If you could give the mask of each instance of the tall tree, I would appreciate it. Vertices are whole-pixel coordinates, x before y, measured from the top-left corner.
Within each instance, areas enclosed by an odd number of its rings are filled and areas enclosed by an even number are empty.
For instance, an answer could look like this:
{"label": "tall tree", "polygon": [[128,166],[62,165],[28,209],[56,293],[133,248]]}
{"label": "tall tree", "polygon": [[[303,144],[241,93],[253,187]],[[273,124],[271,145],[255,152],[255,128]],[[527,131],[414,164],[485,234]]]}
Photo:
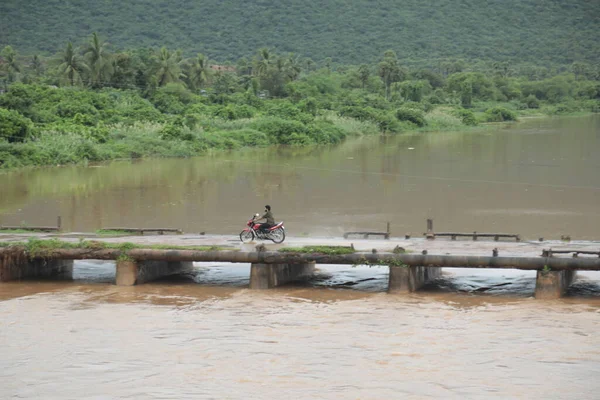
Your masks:
{"label": "tall tree", "polygon": [[363,89],[365,89],[367,83],[370,77],[371,72],[369,67],[367,64],[363,64],[359,67],[358,72],[358,76],[361,83]]}
{"label": "tall tree", "polygon": [[268,71],[273,61],[273,58],[270,50],[266,48],[261,48],[258,52],[258,54],[254,62],[254,70],[255,74],[259,77],[264,76]]}
{"label": "tall tree", "polygon": [[209,74],[209,65],[208,60],[203,54],[199,53],[197,56],[188,67],[187,79],[189,88],[193,91],[203,88],[206,83],[207,83]]}
{"label": "tall tree", "polygon": [[39,77],[43,72],[43,65],[41,60],[39,56],[38,55],[34,55],[31,60],[31,61],[29,65],[32,71],[34,72],[35,76]]}
{"label": "tall tree", "polygon": [[288,78],[292,81],[296,80],[302,71],[300,58],[291,53],[290,53],[287,58],[285,62],[286,72]]}
{"label": "tall tree", "polygon": [[405,79],[406,72],[399,66],[399,64],[396,53],[391,50],[389,50],[384,53],[384,56],[382,60],[379,64],[379,75],[382,79],[385,86],[385,96],[389,101],[390,95],[390,88],[393,83],[401,81]]}
{"label": "tall tree", "polygon": [[63,78],[72,86],[73,86],[82,82],[82,75],[87,72],[89,68],[73,48],[72,43],[68,41],[67,47],[60,56],[59,63],[60,61],[59,72]]}
{"label": "tall tree", "polygon": [[156,57],[156,75],[158,86],[163,86],[169,83],[177,82],[184,76],[181,70],[182,56],[179,50],[171,52],[165,47],[162,47]]}
{"label": "tall tree", "polygon": [[15,50],[10,46],[6,46],[0,54],[4,58],[4,63],[0,66],[5,73],[9,83],[13,82],[18,79],[18,77],[21,71],[21,67],[17,59],[17,54]]}
{"label": "tall tree", "polygon": [[101,87],[108,83],[112,74],[114,73],[114,67],[112,61],[112,57],[107,48],[109,44],[101,41],[96,32],[94,32],[89,42],[86,46],[84,53],[84,58],[89,68],[90,82],[91,86],[96,88]]}

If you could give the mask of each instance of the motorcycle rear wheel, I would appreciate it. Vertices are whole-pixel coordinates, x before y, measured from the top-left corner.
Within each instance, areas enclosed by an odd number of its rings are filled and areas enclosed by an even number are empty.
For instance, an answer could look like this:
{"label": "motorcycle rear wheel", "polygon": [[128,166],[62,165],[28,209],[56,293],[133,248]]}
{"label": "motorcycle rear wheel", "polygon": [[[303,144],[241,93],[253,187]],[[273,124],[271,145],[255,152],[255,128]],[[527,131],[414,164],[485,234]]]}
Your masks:
{"label": "motorcycle rear wheel", "polygon": [[239,234],[241,242],[246,243],[248,243],[252,241],[255,237],[254,233],[250,230],[244,230]]}
{"label": "motorcycle rear wheel", "polygon": [[285,233],[284,229],[280,228],[278,228],[270,233],[270,238],[273,242],[278,244],[283,242],[285,239]]}

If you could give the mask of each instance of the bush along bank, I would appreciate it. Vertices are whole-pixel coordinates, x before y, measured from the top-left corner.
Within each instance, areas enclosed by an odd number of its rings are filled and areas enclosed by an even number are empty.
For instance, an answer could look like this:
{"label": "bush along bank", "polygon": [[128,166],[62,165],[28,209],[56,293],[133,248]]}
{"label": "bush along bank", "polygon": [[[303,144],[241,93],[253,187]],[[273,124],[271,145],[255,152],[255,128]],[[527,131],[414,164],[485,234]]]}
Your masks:
{"label": "bush along bank", "polygon": [[[276,145],[303,146],[336,144],[350,137],[362,135],[393,134],[409,131],[463,130],[482,123],[515,121],[522,115],[556,115],[600,111],[600,84],[595,75],[581,76],[569,72],[533,80],[524,76],[508,77],[476,65],[471,69],[482,68],[487,72],[459,71],[445,75],[426,69],[410,70],[402,67],[393,52],[387,52],[375,65],[300,68],[301,63],[289,56],[267,55],[262,49],[253,60],[223,69],[212,70],[203,55],[185,61],[180,53],[163,50],[129,54],[129,62],[118,68],[124,54],[105,55],[113,67],[104,70],[91,59],[76,75],[73,68],[47,60],[47,68],[40,72],[23,66],[10,73],[8,63],[1,64],[0,79],[4,88],[0,96],[0,168],[7,169],[31,166],[58,165],[144,157],[188,157],[202,154],[212,149],[223,150]],[[69,46],[66,51],[72,56],[77,52]],[[82,61],[88,53],[81,49]]]}

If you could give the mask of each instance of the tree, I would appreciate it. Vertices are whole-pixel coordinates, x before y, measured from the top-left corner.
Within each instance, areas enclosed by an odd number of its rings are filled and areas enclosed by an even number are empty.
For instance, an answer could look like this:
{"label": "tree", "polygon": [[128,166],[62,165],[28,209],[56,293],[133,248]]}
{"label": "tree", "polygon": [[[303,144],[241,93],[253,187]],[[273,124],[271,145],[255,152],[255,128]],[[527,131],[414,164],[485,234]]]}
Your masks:
{"label": "tree", "polygon": [[260,77],[266,74],[270,67],[272,63],[272,56],[270,50],[266,48],[261,48],[258,52],[258,54],[254,61],[254,71],[257,76]]}
{"label": "tree", "polygon": [[63,53],[60,56],[59,72],[64,80],[65,80],[72,86],[73,86],[82,82],[82,76],[85,72],[89,71],[89,67],[85,63],[73,48],[72,43],[68,42],[67,46]]}
{"label": "tree", "polygon": [[0,108],[0,138],[6,139],[9,142],[22,142],[30,136],[33,124],[31,120],[23,116],[17,111]]}
{"label": "tree", "polygon": [[302,71],[300,59],[291,52],[285,60],[285,68],[287,77],[292,81],[296,80]]}
{"label": "tree", "polygon": [[470,80],[464,80],[460,85],[460,91],[461,105],[465,108],[469,108],[472,106],[473,88],[472,84]]}
{"label": "tree", "polygon": [[111,56],[113,72],[110,81],[111,86],[119,88],[130,88],[136,86],[135,78],[136,72],[134,66],[134,58],[128,53],[118,53]]}
{"label": "tree", "polygon": [[188,86],[190,90],[195,91],[204,87],[204,86],[208,80],[209,66],[207,58],[202,54],[198,53],[196,57],[188,68],[187,78],[188,80]]}
{"label": "tree", "polygon": [[405,79],[406,73],[399,65],[397,57],[395,52],[391,50],[387,50],[384,54],[383,60],[379,64],[379,75],[382,79],[385,86],[385,96],[389,101],[390,95],[390,88],[393,83],[401,81]]}
{"label": "tree", "polygon": [[4,63],[0,65],[7,77],[8,82],[11,83],[17,80],[19,75],[21,71],[21,68],[17,60],[17,54],[15,50],[10,46],[6,46],[0,54],[4,59]]}
{"label": "tree", "polygon": [[30,63],[30,67],[33,71],[35,75],[35,76],[39,77],[43,72],[43,65],[38,55],[34,55]]}
{"label": "tree", "polygon": [[502,77],[502,78],[506,78],[510,75],[511,71],[510,65],[508,62],[504,61],[502,62],[494,62],[492,65],[493,70],[496,75]]}
{"label": "tree", "polygon": [[89,73],[90,83],[92,87],[96,88],[104,86],[114,72],[114,68],[111,55],[106,48],[110,45],[105,42],[101,42],[96,32],[94,32],[84,51],[84,59],[89,68]]}
{"label": "tree", "polygon": [[157,64],[156,69],[157,86],[163,86],[169,83],[178,82],[183,76],[181,69],[182,56],[180,51],[170,52],[166,47],[162,47],[155,59]]}
{"label": "tree", "polygon": [[365,89],[367,83],[370,77],[370,69],[368,65],[364,64],[363,64],[359,67],[358,72],[358,76],[361,83],[362,84],[362,88]]}
{"label": "tree", "polygon": [[332,63],[332,58],[330,57],[326,57],[324,61],[324,65],[328,73],[332,72],[331,71]]}

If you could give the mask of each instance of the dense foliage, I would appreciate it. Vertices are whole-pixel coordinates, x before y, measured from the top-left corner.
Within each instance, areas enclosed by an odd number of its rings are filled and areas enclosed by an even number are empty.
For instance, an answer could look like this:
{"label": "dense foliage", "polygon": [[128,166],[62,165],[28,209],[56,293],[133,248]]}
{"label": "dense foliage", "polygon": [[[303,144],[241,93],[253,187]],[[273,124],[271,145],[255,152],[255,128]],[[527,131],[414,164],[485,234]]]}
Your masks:
{"label": "dense foliage", "polygon": [[516,67],[506,62],[457,62],[440,69],[406,66],[391,49],[359,66],[336,66],[326,63],[320,68],[293,54],[279,54],[263,47],[251,58],[241,58],[232,66],[216,65],[201,53],[186,59],[182,52],[165,48],[112,52],[109,45],[94,33],[78,48],[68,41],[57,54],[49,57],[20,56],[18,51],[8,45],[0,52],[0,169],[32,165],[48,165],[151,156],[193,156],[211,149],[233,149],[246,146],[290,145],[295,146],[336,144],[350,136],[384,133],[391,134],[413,130],[457,130],[487,122],[515,121],[522,114],[552,114],[600,111],[600,69],[592,63],[576,62],[559,70],[527,65]]}
{"label": "dense foliage", "polygon": [[372,59],[392,48],[405,63],[427,60],[431,62],[456,57],[472,60],[478,59],[536,63],[540,65],[569,64],[575,61],[599,62],[600,58],[600,2],[593,0],[505,0],[501,1],[455,0],[422,1],[418,0],[331,0],[316,2],[297,0],[266,1],[262,0],[130,0],[126,1],[54,0],[5,0],[0,3],[0,48],[9,44],[30,54],[39,53],[48,55],[58,51],[62,40],[69,39],[79,46],[81,38],[93,31],[100,32],[117,48],[157,47],[163,45],[182,48],[186,56],[201,52],[221,62],[248,55],[254,49],[265,45],[278,51],[303,54],[319,62],[330,56],[336,64],[360,64],[366,59]]}

